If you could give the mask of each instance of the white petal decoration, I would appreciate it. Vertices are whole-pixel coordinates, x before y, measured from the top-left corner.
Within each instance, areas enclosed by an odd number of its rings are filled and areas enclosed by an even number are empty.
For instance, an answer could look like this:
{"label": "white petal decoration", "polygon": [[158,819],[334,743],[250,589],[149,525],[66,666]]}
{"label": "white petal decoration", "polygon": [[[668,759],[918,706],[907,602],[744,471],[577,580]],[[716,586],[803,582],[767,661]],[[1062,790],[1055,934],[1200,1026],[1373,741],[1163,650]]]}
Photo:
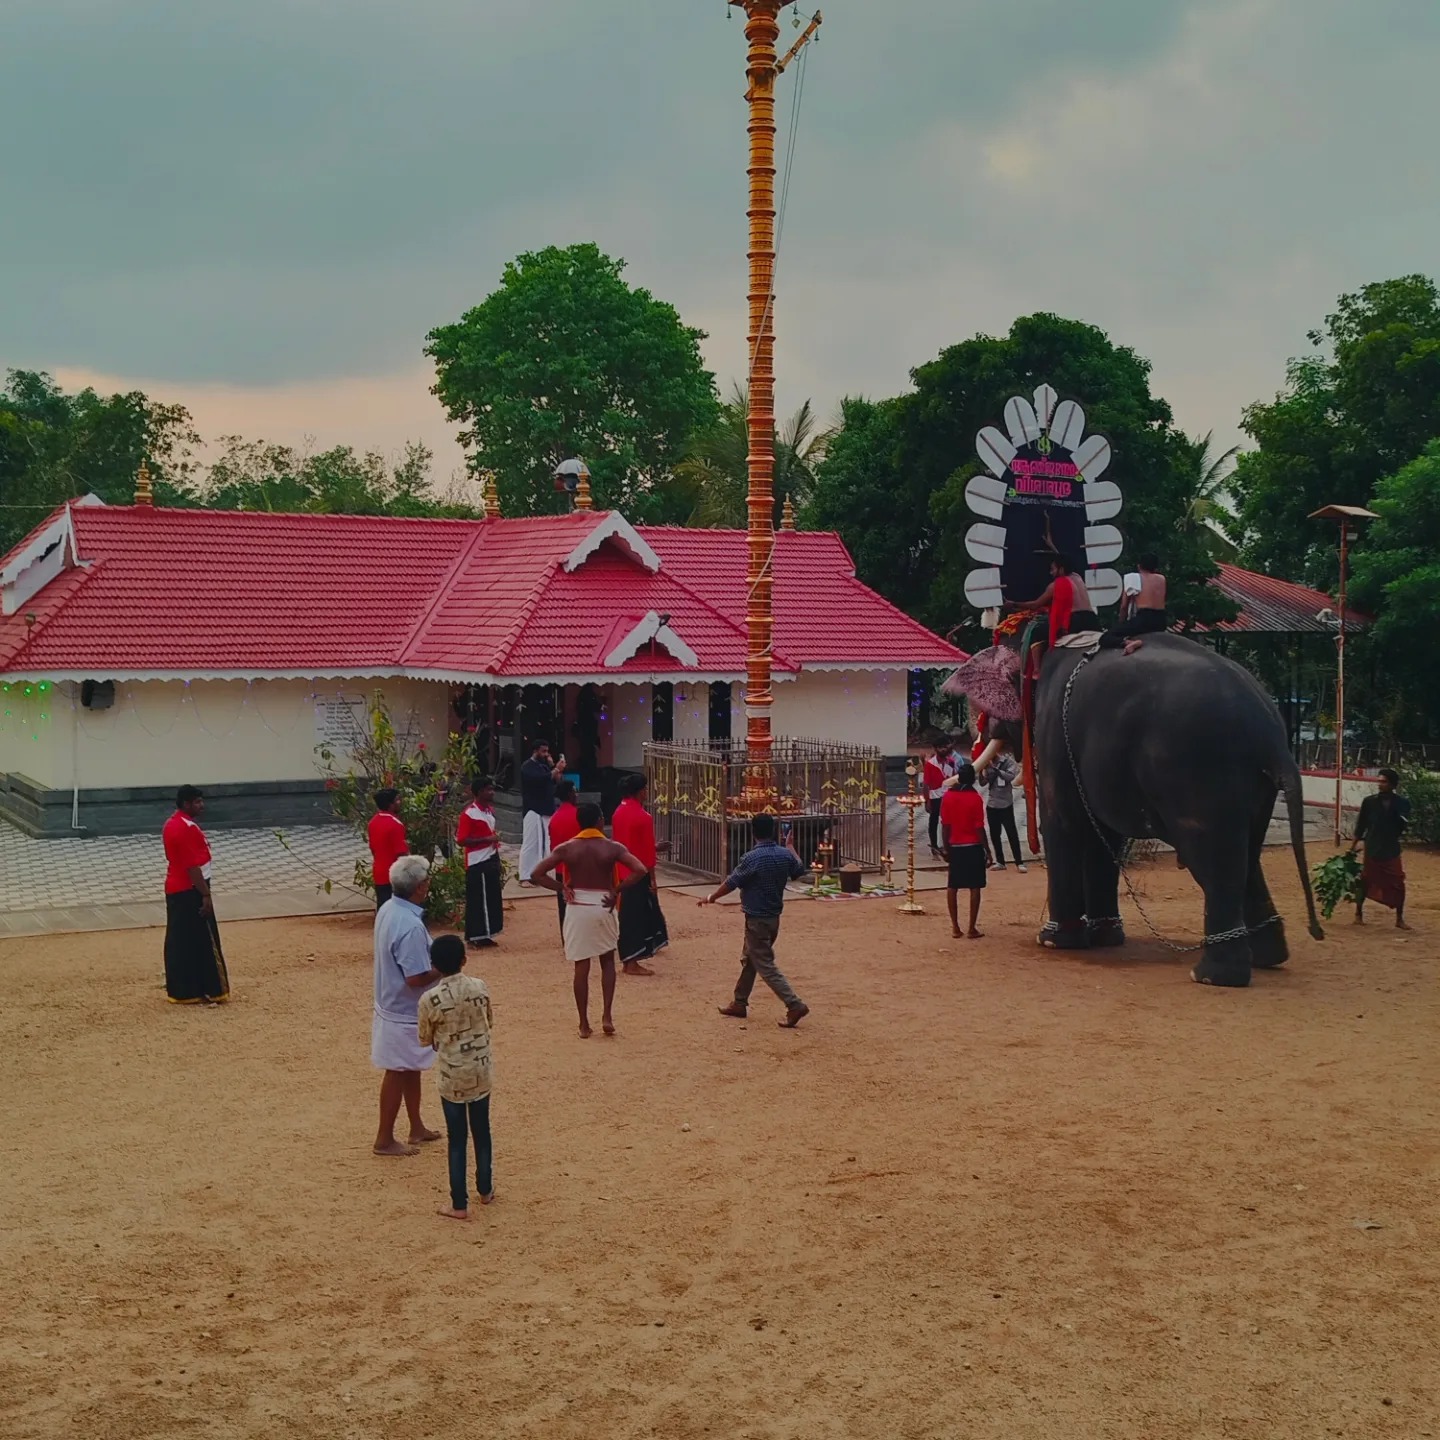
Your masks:
{"label": "white petal decoration", "polygon": [[1056,408],[1050,432],[1050,437],[1054,443],[1072,452],[1079,446],[1084,436],[1086,416],[1083,410],[1075,401],[1062,401]]}
{"label": "white petal decoration", "polygon": [[1104,436],[1097,434],[1087,439],[1076,449],[1072,452],[1072,460],[1079,470],[1083,480],[1090,482],[1096,481],[1109,465],[1112,457],[1110,442]]}
{"label": "white petal decoration", "polygon": [[978,609],[1001,608],[1005,602],[1001,585],[1001,571],[997,568],[972,570],[966,577],[965,594],[967,602]]}
{"label": "white petal decoration", "polygon": [[1119,488],[1113,481],[1101,481],[1096,483],[1087,484],[1083,487],[1087,518],[1091,523],[1112,519],[1119,514],[1123,504],[1123,498]]}
{"label": "white petal decoration", "polygon": [[1003,482],[988,475],[976,475],[968,483],[965,491],[967,503],[972,512],[988,520],[1002,520],[1004,515],[1003,505],[1008,490]]}
{"label": "white petal decoration", "polygon": [[1092,569],[1087,572],[1084,582],[1095,607],[1102,607],[1117,604],[1121,598],[1122,582],[1120,575],[1112,569]]}
{"label": "white petal decoration", "polygon": [[997,478],[1003,477],[1011,461],[1016,454],[1017,448],[997,427],[990,426],[983,429],[977,437],[976,446],[980,459]]}
{"label": "white petal decoration", "polygon": [[1043,430],[1050,428],[1058,401],[1058,395],[1054,388],[1047,384],[1042,384],[1034,391],[1034,406],[1038,420]]}
{"label": "white petal decoration", "polygon": [[1092,567],[1107,565],[1118,559],[1123,549],[1123,538],[1119,529],[1112,525],[1087,526],[1084,535],[1084,540],[1087,564]]}
{"label": "white petal decoration", "polygon": [[1019,447],[1037,440],[1042,432],[1042,428],[1035,411],[1029,402],[1022,397],[1014,397],[1007,402],[1004,412],[1005,423],[1011,440]]}
{"label": "white petal decoration", "polygon": [[967,531],[965,539],[966,550],[970,557],[982,565],[998,566],[1003,565],[1007,534],[1002,526],[983,523],[976,523]]}

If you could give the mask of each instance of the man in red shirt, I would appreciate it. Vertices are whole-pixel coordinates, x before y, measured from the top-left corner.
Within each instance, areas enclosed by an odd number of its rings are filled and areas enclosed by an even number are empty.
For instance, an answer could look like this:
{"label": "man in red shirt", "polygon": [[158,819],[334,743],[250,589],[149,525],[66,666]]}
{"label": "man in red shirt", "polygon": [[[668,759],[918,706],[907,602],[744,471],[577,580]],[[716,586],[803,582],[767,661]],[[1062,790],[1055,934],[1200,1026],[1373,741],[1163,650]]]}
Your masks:
{"label": "man in red shirt", "polygon": [[[655,972],[640,962],[654,956],[668,945],[668,930],[659,902],[656,875],[657,849],[654,821],[645,806],[647,780],[642,774],[626,776],[621,786],[623,798],[612,819],[612,838],[641,861],[650,873],[648,883],[626,889],[620,902],[619,955],[624,973],[639,976],[652,976]],[[617,888],[623,884],[629,871],[617,876]]]}
{"label": "man in red shirt", "polygon": [[[579,835],[581,828],[576,801],[576,788],[574,782],[562,779],[555,786],[556,809],[548,821],[548,844],[550,853]],[[557,894],[557,906],[560,926],[563,939],[566,904],[563,890],[567,882],[563,866],[557,869],[557,878],[561,883],[561,889]]]}
{"label": "man in red shirt", "polygon": [[177,791],[176,811],[163,827],[162,837],[167,863],[165,887],[167,922],[164,949],[167,997],[174,1004],[221,1003],[229,998],[228,974],[221,949],[210,886],[211,852],[197,820],[204,810],[203,793],[189,784]]}
{"label": "man in red shirt", "polygon": [[399,815],[399,792],[392,787],[375,791],[374,800],[377,812],[371,819],[368,826],[368,841],[372,856],[372,877],[375,889],[377,909],[391,898],[392,890],[389,880],[391,866],[402,856],[409,853],[406,828]]}
{"label": "man in red shirt", "polygon": [[494,785],[490,777],[477,777],[472,783],[472,801],[461,814],[457,825],[456,842],[465,858],[466,872],[465,939],[471,947],[488,948],[496,944],[495,938],[503,929],[503,872],[500,859],[500,843],[494,809]]}
{"label": "man in red shirt", "polygon": [[940,804],[943,798],[945,783],[955,774],[956,760],[952,740],[948,736],[938,741],[931,755],[924,760],[922,771],[922,784],[926,800],[929,823],[929,839],[932,855],[939,856],[941,852],[938,828]]}
{"label": "man in red shirt", "polygon": [[969,890],[969,916],[968,939],[984,938],[977,926],[982,890],[986,887],[989,855],[985,837],[985,806],[975,787],[975,769],[969,761],[963,761],[959,766],[954,787],[945,794],[941,806],[941,825],[945,836],[949,871],[947,891],[947,903],[954,938],[962,938],[958,916],[957,897],[960,889]]}

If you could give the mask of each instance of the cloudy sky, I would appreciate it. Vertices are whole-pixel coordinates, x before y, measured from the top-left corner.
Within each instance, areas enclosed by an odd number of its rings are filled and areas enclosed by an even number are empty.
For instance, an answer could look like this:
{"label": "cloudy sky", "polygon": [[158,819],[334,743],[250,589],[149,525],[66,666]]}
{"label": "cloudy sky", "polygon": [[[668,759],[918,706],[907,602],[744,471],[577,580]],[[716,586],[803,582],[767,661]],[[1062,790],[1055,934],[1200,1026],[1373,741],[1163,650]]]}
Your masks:
{"label": "cloudy sky", "polygon": [[[0,167],[0,362],[188,402],[204,432],[394,448],[411,435],[436,445],[443,474],[461,461],[420,354],[425,333],[484,297],[517,251],[593,238],[711,336],[706,350],[723,386],[744,367],[744,182],[743,29],[716,0],[4,0],[0,114],[7,145]],[[1043,308],[1095,322],[1154,360],[1156,384],[1189,430],[1233,434],[1242,405],[1277,389],[1285,362],[1344,289],[1417,269],[1440,274],[1440,3],[1411,0],[825,0],[826,23],[808,64],[777,302],[781,404],[898,393],[911,369],[946,345]]]}

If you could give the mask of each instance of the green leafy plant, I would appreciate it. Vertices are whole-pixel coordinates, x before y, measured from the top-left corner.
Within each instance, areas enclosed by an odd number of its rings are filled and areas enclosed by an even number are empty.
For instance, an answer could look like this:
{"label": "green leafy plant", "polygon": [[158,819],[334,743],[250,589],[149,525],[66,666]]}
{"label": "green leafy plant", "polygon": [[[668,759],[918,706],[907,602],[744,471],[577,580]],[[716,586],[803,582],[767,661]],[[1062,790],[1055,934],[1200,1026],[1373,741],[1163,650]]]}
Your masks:
{"label": "green leafy plant", "polygon": [[[443,924],[456,924],[463,914],[465,899],[465,858],[457,852],[444,859],[442,847],[454,834],[459,814],[469,799],[471,753],[464,738],[452,735],[442,753],[432,756],[424,742],[416,741],[396,728],[383,694],[377,691],[367,706],[364,723],[346,756],[326,746],[317,747],[318,760],[335,815],[352,828],[361,844],[350,888],[369,896],[374,893],[368,844],[368,825],[374,813],[373,795],[378,789],[393,788],[399,792],[399,816],[405,824],[411,852],[431,861],[431,886],[426,906],[427,919]],[[331,894],[336,881],[324,876],[320,888]],[[502,875],[507,880],[514,867],[502,857]]]}
{"label": "green leafy plant", "polygon": [[1339,905],[1354,901],[1358,898],[1361,869],[1361,864],[1353,852],[1347,851],[1333,856],[1314,867],[1312,875],[1316,899],[1320,902],[1323,918],[1330,919]]}
{"label": "green leafy plant", "polygon": [[1406,832],[1406,839],[1412,843],[1429,845],[1440,844],[1440,773],[1414,765],[1407,765],[1401,768],[1401,792],[1410,803],[1409,823]]}

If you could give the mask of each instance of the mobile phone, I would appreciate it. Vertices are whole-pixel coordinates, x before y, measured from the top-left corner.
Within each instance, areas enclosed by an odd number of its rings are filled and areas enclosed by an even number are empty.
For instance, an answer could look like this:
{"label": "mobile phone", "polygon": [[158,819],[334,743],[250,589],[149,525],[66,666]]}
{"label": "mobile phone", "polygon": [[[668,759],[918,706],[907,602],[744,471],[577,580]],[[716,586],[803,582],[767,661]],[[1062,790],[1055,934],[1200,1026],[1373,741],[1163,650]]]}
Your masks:
{"label": "mobile phone", "polygon": [[793,839],[793,822],[785,821],[781,825],[781,843],[787,846],[791,844]]}

